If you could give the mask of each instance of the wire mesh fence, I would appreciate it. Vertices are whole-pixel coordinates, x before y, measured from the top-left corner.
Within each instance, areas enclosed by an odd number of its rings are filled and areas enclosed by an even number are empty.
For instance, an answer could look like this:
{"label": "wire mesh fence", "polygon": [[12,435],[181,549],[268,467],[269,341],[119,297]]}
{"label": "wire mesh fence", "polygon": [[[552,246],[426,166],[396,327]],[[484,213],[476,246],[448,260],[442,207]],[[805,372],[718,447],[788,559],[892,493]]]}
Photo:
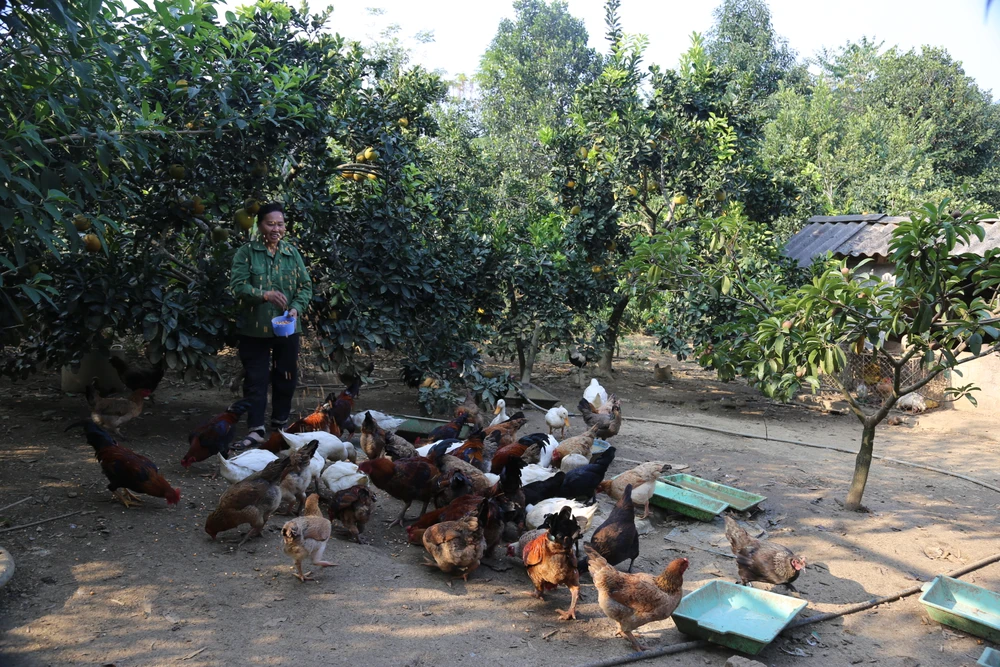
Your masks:
{"label": "wire mesh fence", "polygon": [[[852,349],[845,349],[847,363],[837,377],[844,387],[853,393],[865,403],[880,404],[890,391],[894,369],[884,355],[869,351],[858,354]],[[941,373],[916,392],[925,398],[942,404],[946,398],[945,390],[950,386],[945,374]],[[911,359],[903,367],[900,382],[901,387],[908,386],[927,377],[928,373],[920,359]],[[825,374],[821,379],[822,390],[839,391],[839,387]]]}

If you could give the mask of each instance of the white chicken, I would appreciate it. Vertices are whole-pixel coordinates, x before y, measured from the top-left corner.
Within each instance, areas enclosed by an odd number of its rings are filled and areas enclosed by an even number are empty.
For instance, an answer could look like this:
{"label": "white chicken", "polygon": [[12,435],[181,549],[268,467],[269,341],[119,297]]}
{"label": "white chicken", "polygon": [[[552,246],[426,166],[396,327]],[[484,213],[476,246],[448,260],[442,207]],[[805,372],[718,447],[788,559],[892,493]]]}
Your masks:
{"label": "white chicken", "polygon": [[[426,457],[432,448],[441,442],[440,440],[422,446],[415,449],[416,453],[420,456]],[[463,441],[459,440],[456,442],[451,444],[446,450],[446,454],[451,452],[463,445]]]}
{"label": "white chicken", "polygon": [[552,463],[552,459],[555,452],[558,447],[559,443],[550,433],[548,436],[548,444],[543,447],[541,452],[540,452],[538,465],[545,468],[549,468]]}
{"label": "white chicken", "polygon": [[269,463],[279,457],[268,450],[258,449],[249,449],[227,460],[221,453],[217,455],[219,462],[219,472],[221,476],[232,484],[236,483],[263,469]]}
{"label": "white chicken", "polygon": [[593,378],[588,386],[584,391],[583,397],[596,408],[599,408],[608,401],[608,393],[599,382],[596,378]]}
{"label": "white chicken", "polygon": [[574,518],[580,523],[582,531],[586,531],[590,526],[597,509],[597,503],[587,506],[580,502],[564,498],[550,498],[533,505],[528,505],[526,509],[527,515],[526,519],[528,527],[534,530],[543,524],[546,516],[560,512],[563,507],[567,506],[571,507]]}
{"label": "white chicken", "polygon": [[547,466],[543,466],[539,464],[528,464],[521,469],[521,480],[522,486],[536,482],[546,480],[555,475],[558,471]]}
{"label": "white chicken", "polygon": [[281,435],[291,450],[297,450],[313,440],[319,440],[317,454],[325,460],[348,460],[355,463],[357,456],[356,449],[352,443],[342,441],[331,433],[320,431],[292,434],[281,431]]}
{"label": "white chicken", "polygon": [[895,406],[901,410],[907,410],[915,414],[922,413],[927,410],[927,404],[923,396],[915,392],[911,392],[900,397]]}
{"label": "white chicken", "polygon": [[329,490],[334,494],[340,491],[356,485],[363,486],[367,486],[369,482],[368,476],[360,472],[357,465],[347,461],[338,461],[331,464],[322,472],[321,479]]}
{"label": "white chicken", "polygon": [[549,435],[558,428],[560,431],[560,437],[564,436],[565,428],[570,426],[568,410],[562,406],[558,406],[548,410],[545,416],[545,421],[549,429]]}
{"label": "white chicken", "polygon": [[508,420],[508,416],[506,412],[506,404],[504,399],[499,399],[496,404],[496,407],[494,413],[496,415],[489,426],[494,426]]}
{"label": "white chicken", "polygon": [[580,454],[574,453],[564,457],[560,461],[560,471],[567,473],[575,469],[589,464],[590,460],[586,457]]}

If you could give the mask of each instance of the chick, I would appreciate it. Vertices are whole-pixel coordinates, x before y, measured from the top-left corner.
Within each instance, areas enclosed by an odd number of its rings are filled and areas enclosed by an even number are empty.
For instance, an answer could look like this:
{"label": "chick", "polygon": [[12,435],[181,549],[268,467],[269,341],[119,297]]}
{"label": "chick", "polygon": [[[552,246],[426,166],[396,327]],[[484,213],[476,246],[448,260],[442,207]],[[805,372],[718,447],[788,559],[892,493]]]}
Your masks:
{"label": "chick", "polygon": [[322,559],[328,541],[331,535],[331,522],[321,514],[319,507],[319,495],[311,494],[306,500],[304,514],[285,523],[281,532],[284,542],[283,551],[294,559],[297,571],[296,575],[302,583],[313,579],[310,572],[303,573],[302,562],[307,557],[311,558],[313,564],[323,567],[328,567],[336,565]]}

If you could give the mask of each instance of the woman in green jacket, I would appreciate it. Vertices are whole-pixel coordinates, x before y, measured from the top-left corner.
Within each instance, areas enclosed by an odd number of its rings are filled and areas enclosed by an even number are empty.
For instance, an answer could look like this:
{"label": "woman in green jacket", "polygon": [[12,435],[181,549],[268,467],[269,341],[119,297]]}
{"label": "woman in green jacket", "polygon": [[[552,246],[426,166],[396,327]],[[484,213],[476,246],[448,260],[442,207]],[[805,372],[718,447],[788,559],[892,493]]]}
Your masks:
{"label": "woman in green jacket", "polygon": [[[256,218],[260,238],[242,246],[234,257],[231,276],[231,288],[242,311],[238,321],[239,356],[245,371],[243,395],[252,402],[248,412],[249,435],[235,448],[258,446],[265,440],[265,417],[268,383],[272,394],[271,429],[279,429],[287,425],[293,396],[297,383],[297,360],[300,346],[301,318],[312,296],[312,283],[301,255],[295,247],[283,240],[286,230],[282,203],[271,203],[261,207]],[[294,334],[284,337],[275,336],[270,320],[286,312],[297,320]]]}

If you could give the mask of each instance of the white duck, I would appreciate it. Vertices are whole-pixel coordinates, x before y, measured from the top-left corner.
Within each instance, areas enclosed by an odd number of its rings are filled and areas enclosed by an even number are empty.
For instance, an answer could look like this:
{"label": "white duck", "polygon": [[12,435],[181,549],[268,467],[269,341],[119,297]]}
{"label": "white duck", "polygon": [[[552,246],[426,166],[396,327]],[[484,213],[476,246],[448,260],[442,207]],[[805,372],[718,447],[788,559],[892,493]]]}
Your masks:
{"label": "white duck", "polygon": [[608,399],[608,393],[599,382],[596,378],[592,378],[589,386],[584,391],[583,397],[596,408],[600,408]]}
{"label": "white duck", "polygon": [[[394,417],[378,411],[372,410],[365,411],[370,414],[378,427],[384,430],[393,430],[399,427],[406,420],[401,418]],[[366,413],[359,413],[351,416],[353,422],[359,429],[364,420]]]}
{"label": "white duck", "polygon": [[269,463],[275,460],[278,456],[265,449],[249,449],[227,460],[222,454],[217,454],[219,461],[219,471],[222,477],[232,484],[236,483],[263,469]]}
{"label": "white duck", "polygon": [[321,478],[329,490],[333,493],[358,485],[367,486],[369,482],[368,476],[360,472],[357,465],[347,461],[338,461],[329,465],[322,473]]}
{"label": "white duck", "polygon": [[545,421],[549,429],[549,435],[556,429],[560,429],[561,437],[564,435],[565,428],[570,426],[568,410],[562,406],[558,406],[548,410],[545,416]]}
{"label": "white duck", "polygon": [[489,426],[494,426],[508,420],[508,416],[506,412],[506,404],[504,399],[499,399],[496,404],[496,407],[494,413],[496,415]]}
{"label": "white duck", "polygon": [[355,463],[357,455],[356,449],[352,443],[342,441],[331,433],[320,431],[292,434],[281,431],[281,436],[292,450],[297,450],[313,440],[319,440],[317,454],[325,460],[348,460]]}
{"label": "white duck", "polygon": [[587,506],[580,502],[563,498],[552,498],[541,501],[536,505],[528,505],[526,509],[527,515],[527,525],[532,529],[540,527],[547,516],[558,512],[565,506],[571,507],[573,515],[580,524],[583,531],[587,530],[590,526],[597,509],[597,503]]}

